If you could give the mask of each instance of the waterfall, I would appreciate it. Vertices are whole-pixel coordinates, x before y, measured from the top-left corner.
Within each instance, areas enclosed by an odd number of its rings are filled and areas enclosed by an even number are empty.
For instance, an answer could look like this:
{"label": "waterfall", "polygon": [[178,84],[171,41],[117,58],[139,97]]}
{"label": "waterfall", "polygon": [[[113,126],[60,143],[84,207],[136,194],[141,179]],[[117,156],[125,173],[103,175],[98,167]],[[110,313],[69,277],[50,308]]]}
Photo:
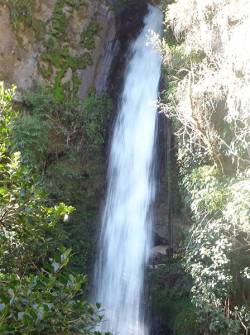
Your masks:
{"label": "waterfall", "polygon": [[120,108],[114,130],[109,158],[108,181],[108,187],[106,200],[102,218],[102,227],[99,250],[99,255],[96,265],[95,283],[96,289],[94,300],[102,304],[105,311],[105,316],[100,331],[109,331],[114,334],[125,335],[147,335],[147,328],[144,320],[142,303],[143,293],[144,269],[148,259],[151,246],[151,233],[152,219],[151,210],[155,192],[155,178],[153,173],[155,160],[154,148],[156,128],[157,110],[156,106],[161,65],[161,55],[149,41],[149,31],[160,35],[162,22],[162,13],[156,7],[150,6],[144,21],[144,27],[137,39],[131,44],[131,58],[126,69],[124,87],[121,97]]}

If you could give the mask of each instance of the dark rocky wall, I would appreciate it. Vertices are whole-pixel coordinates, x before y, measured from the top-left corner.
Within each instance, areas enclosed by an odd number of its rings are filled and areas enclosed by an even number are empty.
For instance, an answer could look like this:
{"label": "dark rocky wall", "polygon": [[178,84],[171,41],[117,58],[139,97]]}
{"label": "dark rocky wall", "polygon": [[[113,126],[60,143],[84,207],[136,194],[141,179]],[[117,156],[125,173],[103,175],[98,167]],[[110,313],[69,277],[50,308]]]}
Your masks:
{"label": "dark rocky wall", "polygon": [[115,37],[112,43],[112,62],[111,64],[106,88],[108,93],[111,97],[113,102],[113,110],[111,120],[109,126],[108,136],[106,140],[106,158],[109,154],[110,142],[112,138],[113,128],[119,106],[119,100],[124,81],[124,75],[128,61],[130,57],[129,47],[131,42],[137,37],[143,26],[144,18],[147,12],[147,1],[143,0],[139,2],[135,0],[128,0],[125,4],[117,6],[113,3],[115,11]]}
{"label": "dark rocky wall", "polygon": [[116,9],[116,48],[112,65],[110,73],[108,86],[116,107],[119,100],[119,96],[123,85],[124,72],[127,64],[128,59],[130,58],[129,47],[130,43],[134,40],[139,33],[143,26],[144,15],[145,16],[147,12],[147,2],[143,0],[139,2],[134,0],[128,0],[124,5],[115,7]]}

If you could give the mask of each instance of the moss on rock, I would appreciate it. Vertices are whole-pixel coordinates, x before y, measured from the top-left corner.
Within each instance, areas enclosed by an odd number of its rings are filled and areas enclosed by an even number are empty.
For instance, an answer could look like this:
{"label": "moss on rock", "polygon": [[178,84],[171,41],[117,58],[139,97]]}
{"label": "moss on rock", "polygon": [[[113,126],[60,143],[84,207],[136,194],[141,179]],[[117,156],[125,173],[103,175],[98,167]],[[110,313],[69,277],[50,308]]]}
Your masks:
{"label": "moss on rock", "polygon": [[81,42],[83,47],[89,50],[91,50],[95,48],[95,37],[99,30],[100,30],[100,26],[98,24],[95,20],[92,20],[89,24],[86,30],[82,32],[81,37]]}
{"label": "moss on rock", "polygon": [[[67,30],[69,22],[69,18],[66,13],[65,6],[67,6],[75,10],[79,10],[81,6],[87,6],[87,2],[80,0],[57,0],[54,8],[50,26],[45,43],[45,49],[41,56],[39,64],[39,71],[44,79],[48,80],[54,91],[54,95],[57,101],[61,101],[66,95],[71,96],[77,94],[80,85],[79,80],[76,80],[77,76],[77,70],[85,68],[92,65],[93,61],[90,52],[85,52],[83,51],[77,55],[73,54],[70,38],[68,38]],[[94,37],[97,33],[99,29],[98,25],[95,21],[91,21],[87,28],[84,41],[86,44],[85,49],[90,50],[95,49],[95,42]],[[69,67],[72,71],[74,80],[71,81],[70,85],[64,85],[62,81]],[[66,91],[70,90],[70,95]]]}

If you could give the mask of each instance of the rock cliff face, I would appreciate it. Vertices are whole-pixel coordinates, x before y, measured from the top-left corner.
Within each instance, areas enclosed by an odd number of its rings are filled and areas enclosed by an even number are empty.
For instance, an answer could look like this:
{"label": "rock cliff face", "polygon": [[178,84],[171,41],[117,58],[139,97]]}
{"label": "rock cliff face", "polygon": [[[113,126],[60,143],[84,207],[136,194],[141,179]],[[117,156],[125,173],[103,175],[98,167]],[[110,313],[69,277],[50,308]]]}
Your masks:
{"label": "rock cliff face", "polygon": [[99,91],[103,90],[105,85],[112,59],[112,50],[115,33],[115,24],[114,13],[110,5],[103,1],[93,0],[89,1],[37,0],[22,0],[18,2],[11,0],[0,0],[0,79],[15,84],[21,89],[30,89],[37,82],[53,86],[57,89],[59,84],[72,90],[78,90],[81,97],[85,96],[90,88],[94,87]]}
{"label": "rock cliff face", "polygon": [[11,24],[10,10],[7,5],[2,5],[0,8],[0,80],[4,80],[16,84],[20,87],[25,88],[31,87],[32,79],[37,77],[36,71],[36,59],[39,52],[39,44],[33,42],[33,37],[29,31],[17,35],[14,30]]}

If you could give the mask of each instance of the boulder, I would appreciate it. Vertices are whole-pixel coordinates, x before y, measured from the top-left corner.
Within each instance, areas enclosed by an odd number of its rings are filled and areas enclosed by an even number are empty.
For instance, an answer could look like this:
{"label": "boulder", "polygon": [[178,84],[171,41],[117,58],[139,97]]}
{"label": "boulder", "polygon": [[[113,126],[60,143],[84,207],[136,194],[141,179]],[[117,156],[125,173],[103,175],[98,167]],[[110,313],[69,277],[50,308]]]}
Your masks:
{"label": "boulder", "polygon": [[151,251],[151,257],[150,257],[153,264],[158,263],[162,263],[160,262],[166,263],[164,262],[168,256],[169,246],[167,245],[157,245],[159,246],[155,246]]}

